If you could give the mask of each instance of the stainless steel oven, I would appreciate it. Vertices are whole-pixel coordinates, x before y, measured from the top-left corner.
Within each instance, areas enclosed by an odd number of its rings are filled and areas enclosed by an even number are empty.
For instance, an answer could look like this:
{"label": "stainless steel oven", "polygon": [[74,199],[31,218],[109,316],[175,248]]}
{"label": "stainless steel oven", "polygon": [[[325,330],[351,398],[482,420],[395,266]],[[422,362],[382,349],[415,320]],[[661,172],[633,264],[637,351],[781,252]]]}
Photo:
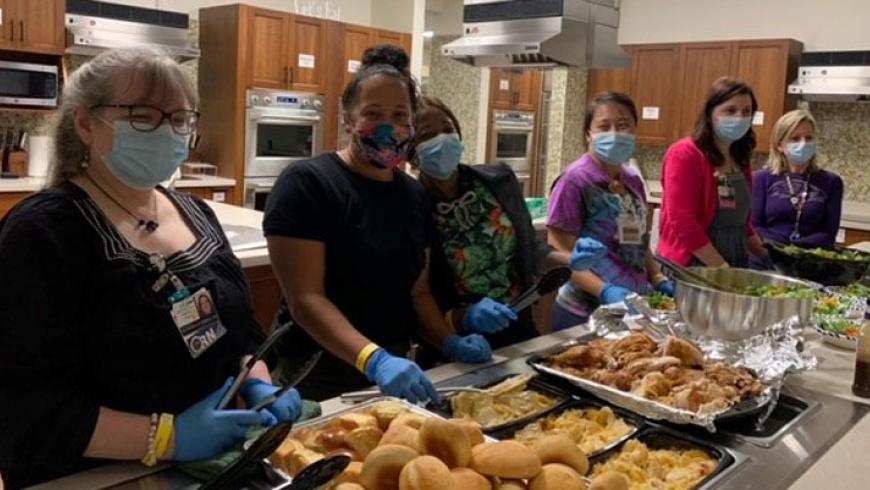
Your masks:
{"label": "stainless steel oven", "polygon": [[496,161],[505,163],[513,169],[523,189],[525,195],[531,195],[531,173],[533,169],[534,141],[534,132],[535,126],[534,113],[519,111],[505,111],[495,110],[493,114],[493,134],[491,140],[492,149],[491,153]]}
{"label": "stainless steel oven", "polygon": [[0,60],[0,105],[43,107],[57,107],[58,99],[58,69],[57,65],[5,61]]}
{"label": "stainless steel oven", "polygon": [[323,101],[321,96],[305,93],[294,93],[261,89],[252,89],[247,92],[244,187],[244,203],[246,207],[263,210],[267,196],[277,178],[286,167],[294,163],[317,156],[323,151],[324,125]]}

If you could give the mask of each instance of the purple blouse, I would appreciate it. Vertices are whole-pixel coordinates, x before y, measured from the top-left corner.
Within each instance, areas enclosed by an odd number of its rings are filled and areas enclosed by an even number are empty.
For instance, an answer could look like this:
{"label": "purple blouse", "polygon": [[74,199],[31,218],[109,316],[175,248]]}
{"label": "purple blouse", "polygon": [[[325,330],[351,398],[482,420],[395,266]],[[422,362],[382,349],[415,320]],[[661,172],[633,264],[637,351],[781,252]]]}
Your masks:
{"label": "purple blouse", "polygon": [[[837,174],[821,170],[816,172],[803,174],[789,174],[795,197],[800,198],[809,179],[809,191],[799,223],[799,238],[793,243],[805,246],[833,245],[839,228],[843,195],[843,181]],[[796,206],[791,203],[792,196],[785,175],[774,175],[767,167],[756,172],[754,176],[752,211],[752,223],[758,233],[762,238],[783,243],[792,243],[789,236],[793,233],[797,215]]]}

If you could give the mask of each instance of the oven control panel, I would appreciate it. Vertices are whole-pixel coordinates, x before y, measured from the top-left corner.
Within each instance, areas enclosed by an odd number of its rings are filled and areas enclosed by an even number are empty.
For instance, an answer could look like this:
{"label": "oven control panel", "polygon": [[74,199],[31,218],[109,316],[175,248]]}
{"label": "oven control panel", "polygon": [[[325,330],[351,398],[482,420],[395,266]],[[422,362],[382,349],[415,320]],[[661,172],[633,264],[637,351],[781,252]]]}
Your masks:
{"label": "oven control panel", "polygon": [[493,112],[493,118],[496,125],[526,126],[533,127],[534,123],[534,112],[514,111],[507,111],[497,110]]}
{"label": "oven control panel", "polygon": [[286,92],[262,89],[253,89],[247,91],[247,108],[273,108],[288,109],[307,110],[319,112],[323,112],[323,97],[315,94],[296,92]]}

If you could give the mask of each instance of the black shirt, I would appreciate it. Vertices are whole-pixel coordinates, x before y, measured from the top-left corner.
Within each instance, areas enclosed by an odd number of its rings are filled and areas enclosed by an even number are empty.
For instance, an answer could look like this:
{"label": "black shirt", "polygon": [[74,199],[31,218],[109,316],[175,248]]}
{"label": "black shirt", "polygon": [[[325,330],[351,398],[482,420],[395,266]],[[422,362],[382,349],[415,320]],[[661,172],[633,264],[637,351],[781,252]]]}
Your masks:
{"label": "black shirt", "polygon": [[81,457],[93,434],[100,406],[141,414],[181,412],[221,386],[227,377],[237,373],[241,356],[251,352],[261,338],[250,304],[250,291],[244,275],[212,211],[204,202],[186,195],[165,191],[197,237],[192,247],[167,257],[167,265],[194,293],[202,284],[209,288],[228,333],[195,360],[191,358],[170,315],[169,295],[175,290],[169,286],[156,293],[151,289],[159,274],[150,268],[148,256],[130,245],[83,190],[68,182],[58,187],[35,194],[16,206],[0,223],[0,441],[0,471],[12,488],[69,474],[95,463]]}
{"label": "black shirt", "polygon": [[[391,182],[381,182],[366,178],[350,169],[336,153],[329,153],[310,160],[297,163],[284,170],[271,191],[266,206],[263,227],[265,235],[311,240],[325,244],[325,293],[356,329],[378,344],[386,347],[408,341],[416,330],[417,323],[412,304],[411,291],[425,264],[425,252],[429,242],[429,217],[425,192],[420,184],[402,172],[396,171]],[[318,348],[312,339],[300,329],[292,345],[296,353],[307,353]],[[345,365],[345,376],[354,376],[353,369],[348,373]],[[329,363],[322,360],[316,371]]]}

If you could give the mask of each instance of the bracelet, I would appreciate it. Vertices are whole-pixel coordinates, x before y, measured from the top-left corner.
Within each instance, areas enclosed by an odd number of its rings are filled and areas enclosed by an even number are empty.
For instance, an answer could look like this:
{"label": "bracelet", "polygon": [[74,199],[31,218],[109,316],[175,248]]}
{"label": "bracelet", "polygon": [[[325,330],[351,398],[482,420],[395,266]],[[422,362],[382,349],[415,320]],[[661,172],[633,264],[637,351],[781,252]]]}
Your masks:
{"label": "bracelet", "polygon": [[369,361],[375,352],[381,349],[377,344],[373,343],[369,343],[358,353],[356,361],[356,367],[361,373],[366,373],[366,369]]}
{"label": "bracelet", "polygon": [[147,449],[145,454],[141,461],[145,466],[152,467],[157,463],[156,448],[156,436],[158,424],[158,414],[152,412],[150,419],[150,425],[148,435]]}
{"label": "bracelet", "polygon": [[159,418],[159,422],[156,433],[155,442],[155,453],[157,460],[164,460],[169,446],[174,433],[174,416],[170,414],[162,413]]}
{"label": "bracelet", "polygon": [[454,309],[450,309],[445,313],[444,317],[445,321],[450,328],[455,332],[456,328],[453,321],[453,315]]}

